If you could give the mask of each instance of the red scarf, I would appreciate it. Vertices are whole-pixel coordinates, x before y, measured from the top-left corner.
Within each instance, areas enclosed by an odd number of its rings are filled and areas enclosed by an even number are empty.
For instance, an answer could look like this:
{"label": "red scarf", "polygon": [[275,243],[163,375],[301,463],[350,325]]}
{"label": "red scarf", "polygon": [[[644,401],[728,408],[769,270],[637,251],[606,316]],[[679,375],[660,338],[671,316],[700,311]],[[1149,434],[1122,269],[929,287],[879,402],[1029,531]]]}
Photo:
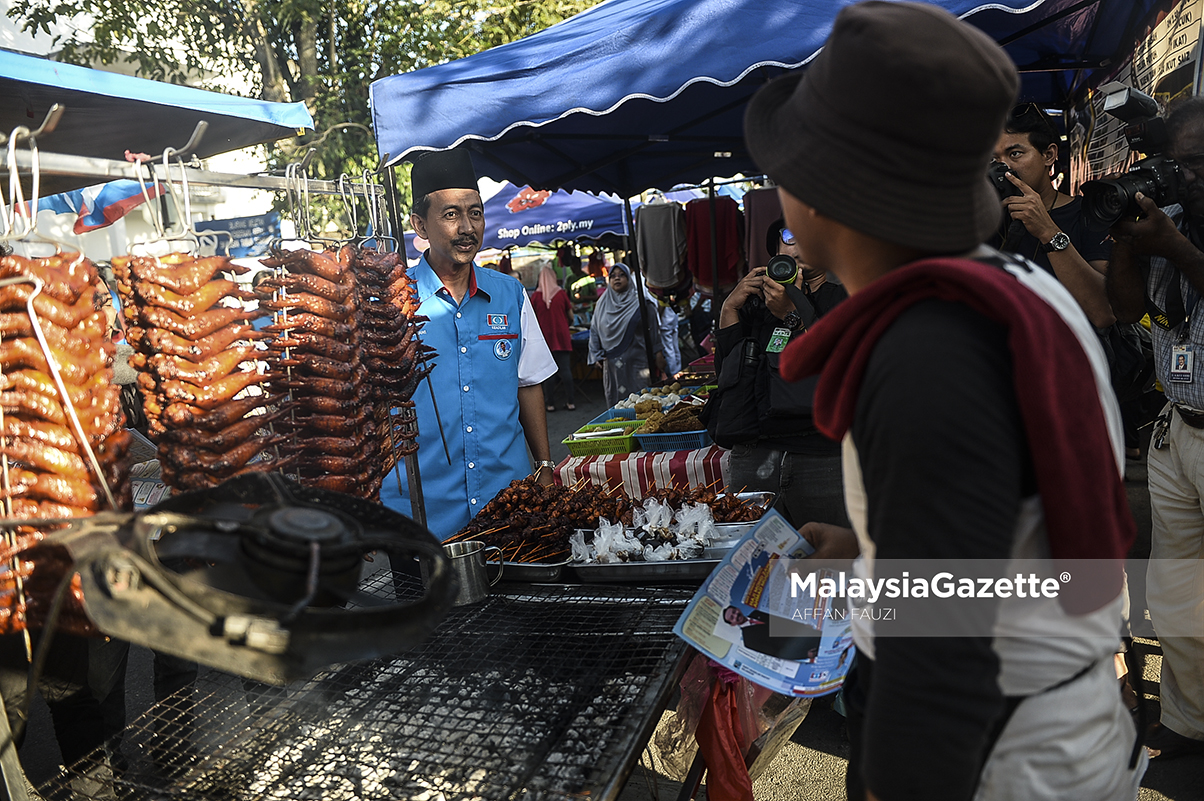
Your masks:
{"label": "red scarf", "polygon": [[818,430],[839,441],[851,425],[863,374],[876,342],[902,312],[921,300],[936,299],[961,303],[1008,330],[1016,395],[1035,470],[1053,560],[1108,559],[1116,563],[1100,573],[1108,580],[1066,584],[1058,599],[1070,614],[1086,614],[1113,600],[1121,587],[1123,562],[1135,537],[1135,526],[1108,433],[1093,371],[1077,337],[1056,310],[1005,270],[964,259],[940,258],[911,263],[875,281],[822,317],[804,336],[795,340],[782,355],[781,375],[792,382],[819,373],[813,416]]}

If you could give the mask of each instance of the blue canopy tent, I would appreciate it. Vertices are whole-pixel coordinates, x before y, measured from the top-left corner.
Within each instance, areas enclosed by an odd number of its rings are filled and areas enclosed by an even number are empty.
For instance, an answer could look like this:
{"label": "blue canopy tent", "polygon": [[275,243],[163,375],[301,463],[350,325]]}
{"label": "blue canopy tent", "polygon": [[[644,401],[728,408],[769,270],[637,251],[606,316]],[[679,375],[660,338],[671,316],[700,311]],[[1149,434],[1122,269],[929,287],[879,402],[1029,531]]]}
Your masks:
{"label": "blue canopy tent", "polygon": [[[743,113],[750,96],[766,82],[788,71],[802,69],[822,47],[845,0],[610,0],[532,36],[453,62],[375,81],[369,91],[379,154],[391,166],[422,151],[467,147],[480,174],[538,188],[613,192],[627,199],[649,188],[663,189],[757,170],[743,143]],[[1022,99],[1064,108],[1092,79],[1130,54],[1137,36],[1176,0],[940,0],[936,3],[984,31],[1005,47],[1023,74]],[[650,364],[653,350],[644,331]]]}
{"label": "blue canopy tent", "polygon": [[[613,192],[627,198],[651,187],[667,190],[677,183],[698,183],[714,175],[757,172],[743,145],[742,124],[745,102],[764,82],[787,71],[803,68],[822,45],[844,0],[609,0],[566,21],[518,41],[442,65],[379,80],[371,86],[371,103],[379,153],[392,165],[423,151],[467,145],[481,174],[539,188]],[[941,0],[937,3],[985,31],[1005,47],[1024,75],[1022,98],[1061,108],[1099,72],[1127,57],[1143,28],[1175,3],[1169,0]]]}
{"label": "blue canopy tent", "polygon": [[536,243],[551,244],[556,241],[598,237],[606,233],[625,235],[627,230],[624,218],[624,207],[621,199],[582,192],[537,191],[507,183],[484,204],[486,227],[482,247],[502,249],[512,246]]}
{"label": "blue canopy tent", "polygon": [[[36,130],[54,103],[67,107],[54,132],[41,137],[38,146],[56,153],[121,160],[126,149],[158,156],[168,147],[179,147],[188,142],[198,121],[207,120],[209,128],[194,152],[201,158],[294,135],[302,128],[313,128],[313,119],[303,103],[271,103],[56,62],[0,50],[0,131],[7,133],[20,125]],[[43,192],[58,192],[85,186],[90,180],[48,175],[43,183]]]}

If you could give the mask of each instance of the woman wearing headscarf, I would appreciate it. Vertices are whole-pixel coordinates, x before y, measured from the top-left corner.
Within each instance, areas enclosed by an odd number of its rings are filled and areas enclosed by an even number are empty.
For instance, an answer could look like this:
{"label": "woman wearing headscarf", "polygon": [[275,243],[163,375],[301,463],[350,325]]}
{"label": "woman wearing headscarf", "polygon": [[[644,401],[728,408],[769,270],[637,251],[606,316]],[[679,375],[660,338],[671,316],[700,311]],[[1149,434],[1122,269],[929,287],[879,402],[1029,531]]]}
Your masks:
{"label": "woman wearing headscarf", "polygon": [[537,288],[532,297],[531,302],[545,339],[557,365],[557,372],[542,383],[547,412],[555,412],[554,394],[557,383],[563,386],[566,398],[565,409],[575,410],[573,381],[570,364],[572,343],[569,326],[573,316],[572,302],[557,280],[556,274],[546,260],[539,274]]}
{"label": "woman wearing headscarf", "polygon": [[652,376],[649,368],[641,321],[646,315],[651,340],[654,344],[658,362],[664,361],[661,352],[658,311],[656,301],[646,293],[641,300],[632,280],[630,268],[626,264],[616,263],[609,272],[609,289],[599,298],[592,318],[588,359],[591,364],[600,364],[603,371],[604,390],[607,402],[612,407],[630,394],[650,385]]}

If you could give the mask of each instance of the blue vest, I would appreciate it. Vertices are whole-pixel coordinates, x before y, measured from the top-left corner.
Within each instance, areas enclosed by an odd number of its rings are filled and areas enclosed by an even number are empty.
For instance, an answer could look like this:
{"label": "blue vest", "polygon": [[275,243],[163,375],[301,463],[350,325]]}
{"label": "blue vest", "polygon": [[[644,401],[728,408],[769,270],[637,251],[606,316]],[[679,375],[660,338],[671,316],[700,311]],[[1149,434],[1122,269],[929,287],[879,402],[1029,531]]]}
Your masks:
{"label": "blue vest", "polygon": [[[511,481],[531,473],[518,407],[518,366],[522,348],[521,319],[525,290],[517,278],[474,266],[469,290],[458,307],[424,257],[410,273],[418,291],[419,313],[429,318],[421,333],[423,343],[435,349],[430,377],[450,460],[445,453],[430,391],[424,380],[414,392],[419,428],[419,467],[428,527],[440,540],[459,532],[480,509]],[[386,477],[381,490],[381,503],[408,516],[412,514],[404,464],[399,463],[401,488],[395,476]]]}

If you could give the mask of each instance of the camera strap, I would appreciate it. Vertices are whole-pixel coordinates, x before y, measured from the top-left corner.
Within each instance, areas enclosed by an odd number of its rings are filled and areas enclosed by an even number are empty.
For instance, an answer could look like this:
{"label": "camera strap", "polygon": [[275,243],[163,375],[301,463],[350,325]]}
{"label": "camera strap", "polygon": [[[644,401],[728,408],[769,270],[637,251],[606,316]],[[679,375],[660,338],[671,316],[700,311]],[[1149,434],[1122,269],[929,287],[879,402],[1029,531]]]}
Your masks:
{"label": "camera strap", "polygon": [[818,311],[809,295],[793,284],[789,284],[784,287],[787,295],[793,303],[802,320],[803,328],[810,328],[819,318]]}

